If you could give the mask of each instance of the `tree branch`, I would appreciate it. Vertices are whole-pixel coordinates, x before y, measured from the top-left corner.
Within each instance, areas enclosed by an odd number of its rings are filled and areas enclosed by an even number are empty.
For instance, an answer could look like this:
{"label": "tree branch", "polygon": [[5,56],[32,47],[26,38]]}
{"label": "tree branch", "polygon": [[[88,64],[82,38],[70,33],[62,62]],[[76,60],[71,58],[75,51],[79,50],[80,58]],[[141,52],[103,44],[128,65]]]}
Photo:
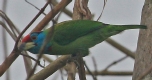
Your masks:
{"label": "tree branch", "polygon": [[[105,75],[108,76],[106,75],[117,76],[123,76],[121,75],[126,76],[130,76],[134,73],[131,71],[126,71],[128,72],[120,71],[103,71],[105,70],[97,72],[96,71],[92,71],[90,72],[94,75],[103,75],[101,76]],[[91,74],[88,72],[86,72],[86,74]]]}
{"label": "tree branch", "polygon": [[29,80],[43,80],[50,76],[51,75],[59,69],[66,65],[67,60],[70,59],[71,56],[69,55],[64,55],[66,56],[62,56],[58,58],[50,64],[40,71],[32,76]]}

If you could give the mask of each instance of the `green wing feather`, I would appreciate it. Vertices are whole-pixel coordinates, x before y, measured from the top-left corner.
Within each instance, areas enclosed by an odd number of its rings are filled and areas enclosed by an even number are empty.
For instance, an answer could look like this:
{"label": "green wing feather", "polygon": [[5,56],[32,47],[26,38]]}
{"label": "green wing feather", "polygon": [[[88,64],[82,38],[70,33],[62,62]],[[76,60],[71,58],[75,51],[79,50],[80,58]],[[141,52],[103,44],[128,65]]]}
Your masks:
{"label": "green wing feather", "polygon": [[55,28],[54,37],[53,35],[54,41],[55,41],[59,44],[61,45],[65,45],[68,44],[77,39],[80,37],[85,36],[85,35],[101,28],[101,25],[105,25],[100,22],[93,21],[87,20],[70,20],[72,21],[67,21],[60,23],[56,25],[55,24]]}

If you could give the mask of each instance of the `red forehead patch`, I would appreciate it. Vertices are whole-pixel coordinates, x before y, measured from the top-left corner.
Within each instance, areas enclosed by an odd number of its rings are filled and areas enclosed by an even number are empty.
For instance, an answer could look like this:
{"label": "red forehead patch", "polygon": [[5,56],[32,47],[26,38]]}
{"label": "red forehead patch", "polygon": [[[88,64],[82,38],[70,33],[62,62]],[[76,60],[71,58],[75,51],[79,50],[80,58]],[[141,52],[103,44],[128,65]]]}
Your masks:
{"label": "red forehead patch", "polygon": [[29,34],[23,38],[22,41],[23,42],[31,42],[32,41]]}

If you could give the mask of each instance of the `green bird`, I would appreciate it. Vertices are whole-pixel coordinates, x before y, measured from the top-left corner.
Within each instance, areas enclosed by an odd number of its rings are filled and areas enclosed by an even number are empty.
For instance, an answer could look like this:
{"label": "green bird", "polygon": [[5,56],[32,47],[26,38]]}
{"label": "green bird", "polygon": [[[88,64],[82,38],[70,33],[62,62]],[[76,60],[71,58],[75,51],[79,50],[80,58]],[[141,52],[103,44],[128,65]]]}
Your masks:
{"label": "green bird", "polygon": [[[57,55],[75,54],[79,53],[83,56],[85,56],[89,54],[89,48],[90,48],[101,42],[105,40],[109,37],[113,35],[117,34],[125,30],[130,29],[137,29],[137,28],[141,29],[145,29],[148,28],[144,25],[116,25],[106,24],[101,22],[88,20],[69,20],[71,21],[66,21],[59,23],[54,26],[54,32],[50,40],[47,44],[44,49],[44,54]],[[43,42],[48,34],[49,30],[50,29],[45,29],[47,30],[36,32],[32,32],[22,39],[22,43],[19,48],[19,50],[24,51],[22,50],[27,50],[32,53],[37,54],[38,54],[43,43]]]}

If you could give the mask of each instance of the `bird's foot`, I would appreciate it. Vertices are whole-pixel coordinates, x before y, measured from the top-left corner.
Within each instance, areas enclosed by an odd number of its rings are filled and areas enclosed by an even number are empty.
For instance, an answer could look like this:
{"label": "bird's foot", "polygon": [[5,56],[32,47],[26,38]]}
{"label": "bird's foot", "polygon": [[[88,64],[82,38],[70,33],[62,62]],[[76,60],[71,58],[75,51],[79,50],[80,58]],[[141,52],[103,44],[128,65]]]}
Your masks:
{"label": "bird's foot", "polygon": [[82,58],[81,54],[77,53],[78,54],[72,54],[70,60],[69,58],[68,62],[74,62],[76,65],[78,69],[80,66],[79,62],[77,61],[81,56]]}

